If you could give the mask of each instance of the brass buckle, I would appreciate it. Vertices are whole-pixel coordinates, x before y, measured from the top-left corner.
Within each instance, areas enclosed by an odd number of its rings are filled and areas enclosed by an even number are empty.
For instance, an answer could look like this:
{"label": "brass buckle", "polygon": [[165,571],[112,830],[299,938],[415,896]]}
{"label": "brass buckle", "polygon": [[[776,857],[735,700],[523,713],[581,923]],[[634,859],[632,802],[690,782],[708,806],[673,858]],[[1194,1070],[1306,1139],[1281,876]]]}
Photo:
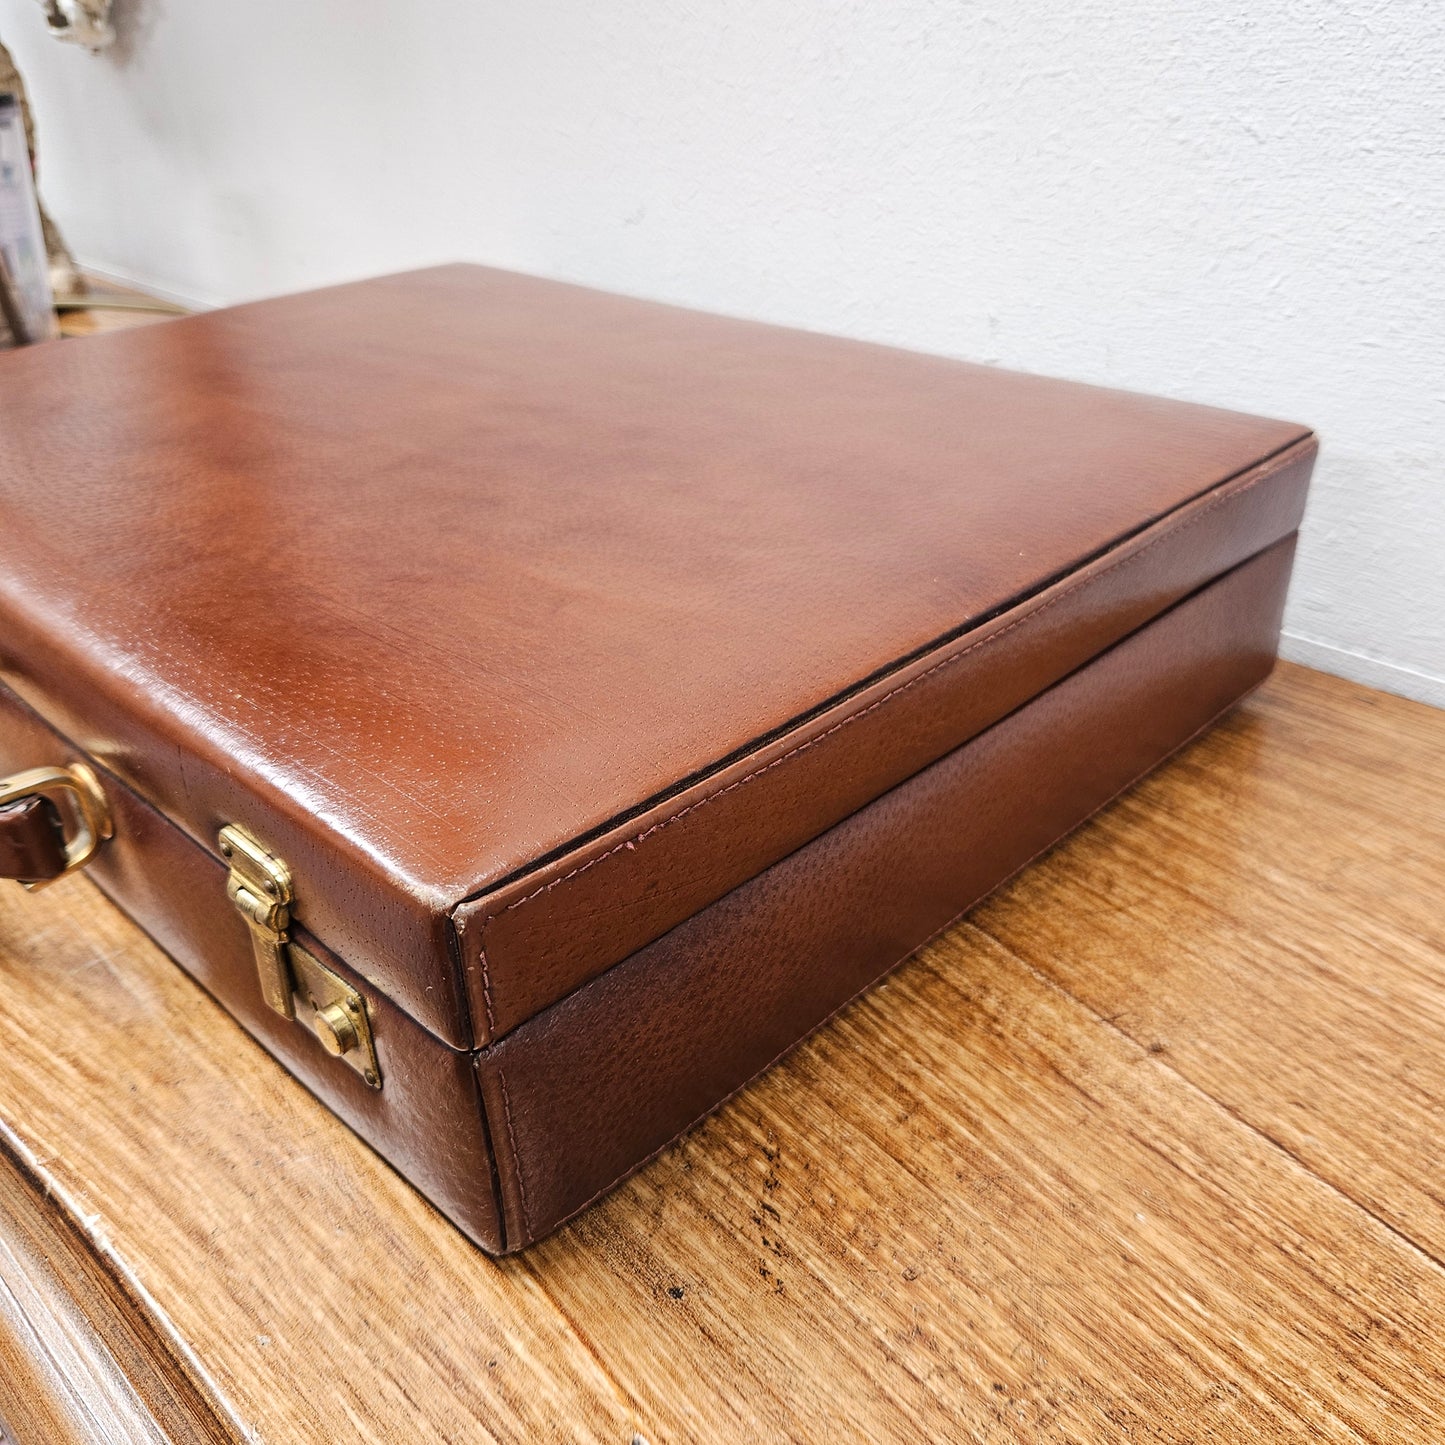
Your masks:
{"label": "brass buckle", "polygon": [[68,814],[71,827],[64,846],[65,868],[54,878],[22,882],[21,886],[30,891],[37,891],[86,865],[113,831],[110,809],[94,773],[84,764],[75,764],[65,768],[45,767],[30,769],[0,779],[0,807],[33,796],[44,797],[56,804],[64,818]]}

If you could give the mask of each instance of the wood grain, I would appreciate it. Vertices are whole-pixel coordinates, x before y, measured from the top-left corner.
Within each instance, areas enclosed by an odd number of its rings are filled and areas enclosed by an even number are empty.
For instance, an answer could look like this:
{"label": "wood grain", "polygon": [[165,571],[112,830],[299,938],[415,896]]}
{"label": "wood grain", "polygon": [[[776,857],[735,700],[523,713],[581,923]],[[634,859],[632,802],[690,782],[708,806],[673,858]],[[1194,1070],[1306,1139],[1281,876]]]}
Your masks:
{"label": "wood grain", "polygon": [[[0,1118],[97,1240],[107,1241],[193,1352],[242,1429],[264,1440],[406,1440],[403,1421],[443,1439],[544,1440],[559,1418],[577,1441],[629,1439],[633,1423],[588,1352],[535,1287],[502,1274],[254,1046],[204,994],[77,876],[35,896],[6,889],[0,916]],[[20,1445],[30,1445],[18,1422],[6,1416]]]}
{"label": "wood grain", "polygon": [[[139,1301],[152,1353],[241,1437],[257,1440],[974,1441],[1438,1440],[1445,1430],[1443,1221],[1434,1176],[1445,1069],[1434,1045],[1445,1004],[1439,896],[1445,861],[1445,715],[1287,666],[1255,701],[954,929],[603,1204],[527,1256],[497,1264],[484,1259],[235,1029],[219,1010],[79,878],[37,895],[0,894],[0,1124],[73,1237],[105,1244],[132,1329]],[[19,1445],[42,1435],[6,1415]]]}
{"label": "wood grain", "polygon": [[78,1225],[73,1215],[37,1189],[32,1167],[0,1143],[0,1399],[0,1417],[23,1423],[26,1435],[54,1445],[84,1445],[98,1439],[117,1445],[162,1445],[166,1442],[229,1442],[241,1438],[178,1342],[164,1334],[163,1320],[139,1297],[113,1261]]}
{"label": "wood grain", "polygon": [[1437,1259],[1445,1258],[1445,1206],[1431,1161],[1445,1104],[1445,784],[1445,714],[1421,704],[1343,685],[1324,675],[1294,668],[1225,733],[1206,739],[1170,770],[1149,780],[1093,829],[1089,846],[1064,853],[974,916],[977,925],[1170,1065],[1345,1195],[1363,1205]]}

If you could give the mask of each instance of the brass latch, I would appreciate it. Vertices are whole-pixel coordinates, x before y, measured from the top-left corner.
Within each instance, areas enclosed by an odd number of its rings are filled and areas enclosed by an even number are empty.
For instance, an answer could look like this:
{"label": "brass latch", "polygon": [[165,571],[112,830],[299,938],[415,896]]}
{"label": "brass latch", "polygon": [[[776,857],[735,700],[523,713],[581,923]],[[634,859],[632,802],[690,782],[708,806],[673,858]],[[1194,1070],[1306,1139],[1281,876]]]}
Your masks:
{"label": "brass latch", "polygon": [[233,824],[221,828],[217,845],[228,866],[227,895],[249,927],[261,991],[268,1006],[288,1019],[300,1019],[316,1036],[324,1048],[357,1071],[371,1088],[381,1089],[382,1081],[365,1001],[360,993],[289,937],[293,885],[289,867],[242,828]]}

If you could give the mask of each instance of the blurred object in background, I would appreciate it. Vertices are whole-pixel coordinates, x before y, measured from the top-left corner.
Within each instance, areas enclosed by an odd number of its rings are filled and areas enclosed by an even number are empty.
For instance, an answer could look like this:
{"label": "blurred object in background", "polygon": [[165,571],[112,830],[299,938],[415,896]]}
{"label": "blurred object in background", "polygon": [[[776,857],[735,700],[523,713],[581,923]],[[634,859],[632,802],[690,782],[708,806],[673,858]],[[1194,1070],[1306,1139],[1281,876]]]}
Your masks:
{"label": "blurred object in background", "polygon": [[58,335],[42,223],[33,181],[28,143],[19,101],[13,93],[0,93],[0,317],[13,344],[23,344],[50,339]]}
{"label": "blurred object in background", "polygon": [[63,41],[78,44],[93,52],[107,47],[115,40],[115,33],[110,20],[111,0],[40,0],[51,35]]}
{"label": "blurred object in background", "polygon": [[[0,43],[0,346],[141,324],[184,312],[184,308],[136,292],[120,291],[104,295],[93,293],[52,220],[40,203],[35,184],[35,128],[22,79],[8,49]],[[110,20],[111,0],[41,0],[49,28],[56,37],[98,51],[115,39]],[[57,326],[55,311],[64,313],[64,326]]]}
{"label": "blurred object in background", "polygon": [[[50,285],[53,291],[72,293],[84,292],[85,285],[75,261],[53,221],[40,203],[37,199],[46,255],[48,259]],[[32,184],[38,171],[35,127],[24,84],[8,49],[0,42],[0,94],[9,93],[17,100],[24,131]]]}

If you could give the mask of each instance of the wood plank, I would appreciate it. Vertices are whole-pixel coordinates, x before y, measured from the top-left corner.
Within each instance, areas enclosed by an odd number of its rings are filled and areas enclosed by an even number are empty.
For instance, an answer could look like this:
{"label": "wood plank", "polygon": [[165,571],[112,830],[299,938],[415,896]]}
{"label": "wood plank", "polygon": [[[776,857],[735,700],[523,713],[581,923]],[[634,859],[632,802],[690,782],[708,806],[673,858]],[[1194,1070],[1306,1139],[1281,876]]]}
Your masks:
{"label": "wood plank", "polygon": [[967,925],[951,933],[666,1160],[526,1262],[574,1321],[620,1316],[638,1325],[591,1336],[609,1371],[630,1384],[638,1411],[660,1439],[1104,1439],[1398,1440],[1439,1438],[1445,1383],[1430,1337],[1445,1305],[1445,1277],[1434,1264],[990,940]]}
{"label": "wood plank", "polygon": [[571,1441],[628,1441],[636,1426],[590,1354],[532,1280],[497,1269],[286,1075],[134,927],[78,876],[37,895],[0,891],[0,1115],[55,1192],[70,1198],[97,1246],[110,1249],[156,1305],[161,1329],[186,1342],[236,1421],[263,1440],[532,1440],[549,1438],[561,1419]]}
{"label": "wood plank", "polygon": [[242,1438],[179,1343],[163,1332],[160,1321],[110,1257],[99,1249],[61,1202],[40,1192],[28,1162],[0,1143],[0,1421],[0,1440],[44,1442],[48,1445],[163,1445],[167,1442],[233,1442]]}
{"label": "wood plank", "polygon": [[1243,713],[1110,811],[1087,836],[975,914],[974,922],[1301,1161],[1436,1258],[1445,1260],[1445,1210],[1436,1157],[1445,1093],[1445,719],[1441,711],[1287,665],[1274,685]]}
{"label": "wood plank", "polygon": [[156,1341],[178,1340],[239,1426],[261,1440],[741,1440],[1439,1440],[1445,1423],[1438,1331],[1445,1314],[1445,1274],[1429,1256],[1430,1024],[1439,1012],[1437,888],[1445,846],[1434,801],[1445,716],[1287,668],[1260,699],[934,945],[602,1205],[532,1253],[497,1265],[481,1256],[256,1048],[82,878],[34,896],[0,891],[0,1124],[153,1310]]}

